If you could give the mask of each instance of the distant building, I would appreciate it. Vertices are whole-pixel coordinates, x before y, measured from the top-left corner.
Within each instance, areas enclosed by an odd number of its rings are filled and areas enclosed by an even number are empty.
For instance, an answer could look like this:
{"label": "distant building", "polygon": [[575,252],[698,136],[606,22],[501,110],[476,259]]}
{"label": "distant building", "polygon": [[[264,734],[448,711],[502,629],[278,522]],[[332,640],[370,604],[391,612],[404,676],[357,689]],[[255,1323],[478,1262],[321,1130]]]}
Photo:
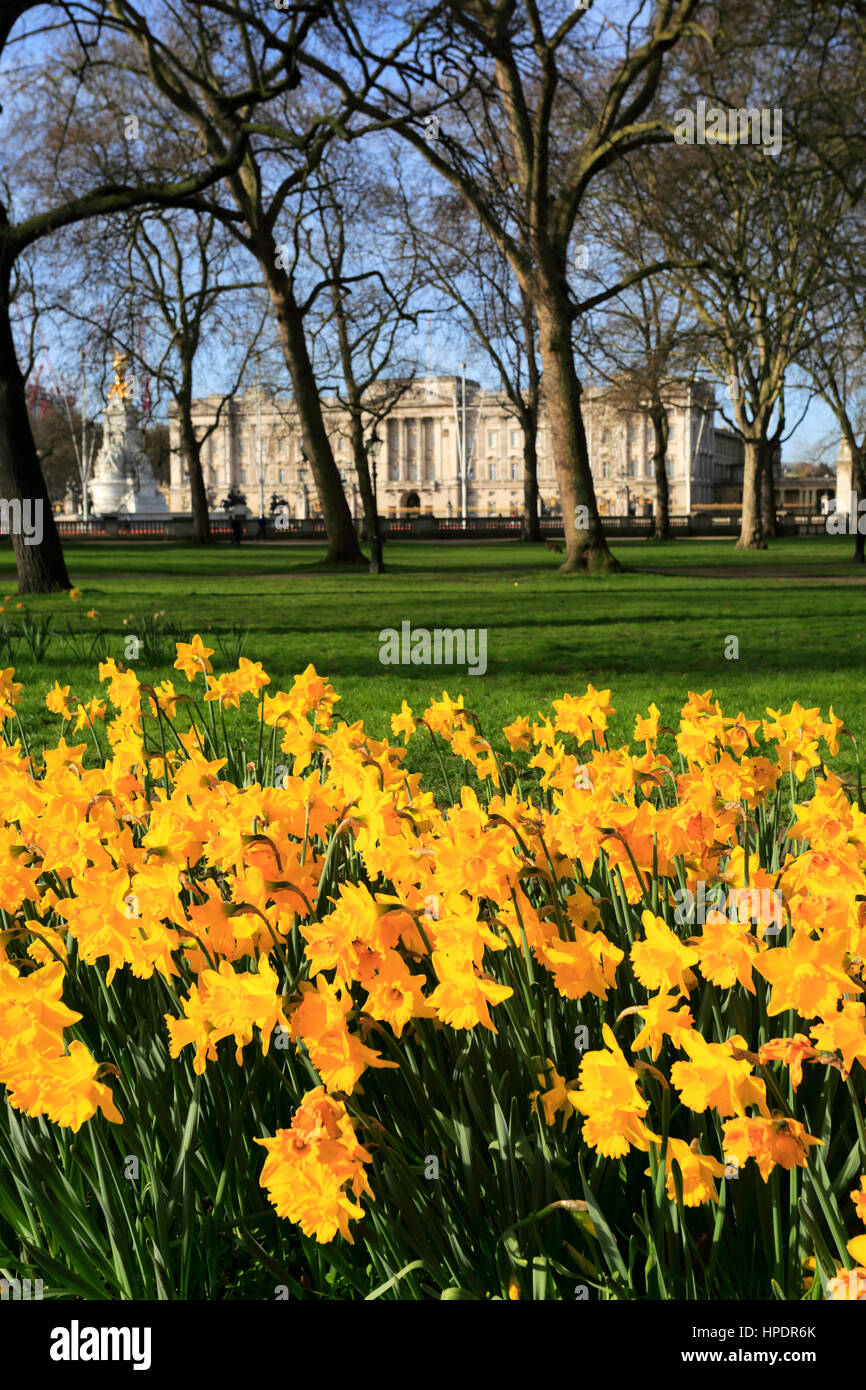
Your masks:
{"label": "distant building", "polygon": [[790,470],[799,465],[793,464],[786,467],[777,483],[777,501],[780,510],[801,513],[811,516],[827,515],[835,506],[837,479],[829,472],[807,472],[803,470],[794,475]]}
{"label": "distant building", "polygon": [[714,432],[714,459],[713,500],[716,503],[737,505],[741,504],[745,461],[745,453],[742,440],[734,431],[724,428],[716,428]]}
{"label": "distant building", "polygon": [[[460,379],[452,375],[414,381],[376,428],[381,440],[377,458],[379,507],[385,517],[410,514],[462,515],[460,446],[463,430]],[[312,470],[304,452],[297,411],[291,397],[251,390],[225,403],[218,426],[203,445],[202,465],[209,504],[216,510],[232,486],[243,492],[253,513],[259,513],[261,488],[267,506],[273,493],[285,499],[292,517],[306,518],[320,513]],[[666,399],[669,415],[668,469],[671,514],[683,514],[724,501],[740,502],[744,447],[736,434],[714,427],[715,393],[710,383],[671,383]],[[607,515],[650,515],[654,508],[653,431],[647,410],[616,405],[610,388],[586,386],[582,398],[587,444],[600,510]],[[517,515],[521,512],[523,496],[523,432],[502,391],[483,391],[476,381],[466,382],[467,513],[471,516]],[[323,399],[325,422],[353,515],[359,515],[360,506],[350,442],[348,414],[333,397]],[[186,513],[191,507],[188,472],[182,453],[176,411],[170,413],[171,478],[170,509]],[[560,510],[549,426],[542,413],[538,442],[538,482],[543,511]],[[221,398],[211,396],[194,401],[194,419],[201,434],[213,420]]]}

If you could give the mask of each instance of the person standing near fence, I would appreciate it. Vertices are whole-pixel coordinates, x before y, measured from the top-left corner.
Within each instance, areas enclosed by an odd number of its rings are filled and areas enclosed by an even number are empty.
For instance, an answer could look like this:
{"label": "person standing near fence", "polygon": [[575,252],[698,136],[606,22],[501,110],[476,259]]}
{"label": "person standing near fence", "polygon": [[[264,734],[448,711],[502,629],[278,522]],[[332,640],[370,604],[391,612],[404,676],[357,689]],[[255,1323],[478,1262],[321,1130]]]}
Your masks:
{"label": "person standing near fence", "polygon": [[231,507],[230,512],[230,516],[232,532],[232,545],[240,546],[243,534],[247,510],[245,504],[237,500]]}

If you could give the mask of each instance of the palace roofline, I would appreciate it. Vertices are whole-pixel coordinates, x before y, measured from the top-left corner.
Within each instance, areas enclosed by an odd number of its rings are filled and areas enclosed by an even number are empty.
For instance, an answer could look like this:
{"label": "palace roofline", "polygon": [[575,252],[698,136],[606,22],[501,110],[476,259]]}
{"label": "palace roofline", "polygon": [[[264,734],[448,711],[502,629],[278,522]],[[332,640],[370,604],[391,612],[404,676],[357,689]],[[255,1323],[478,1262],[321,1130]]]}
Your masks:
{"label": "palace roofline", "polygon": [[[406,389],[394,401],[395,406],[415,400],[420,394],[428,404],[453,405],[455,391],[459,398],[462,377],[454,374],[438,374],[433,376],[401,377],[381,377],[366,391],[361,399],[372,402],[400,385]],[[193,406],[199,410],[207,408],[215,411],[223,403],[223,413],[228,414],[254,407],[260,392],[263,404],[277,405],[287,410],[296,409],[292,392],[280,392],[264,386],[251,386],[233,396],[214,393],[194,398]],[[505,388],[483,388],[477,380],[466,377],[467,402],[511,405]],[[697,397],[715,397],[715,383],[707,378],[672,377],[665,384],[665,392],[693,390]],[[616,388],[614,383],[585,379],[582,389],[586,398],[596,400],[614,392]],[[326,409],[346,412],[349,408],[347,402],[338,395],[322,393],[318,399]],[[645,408],[638,405],[631,407],[624,402],[615,407],[623,412]],[[168,417],[176,417],[179,409],[173,400],[168,407]],[[431,387],[449,387],[446,395],[439,389],[434,396],[429,393]],[[735,434],[723,428],[716,431],[721,434]]]}

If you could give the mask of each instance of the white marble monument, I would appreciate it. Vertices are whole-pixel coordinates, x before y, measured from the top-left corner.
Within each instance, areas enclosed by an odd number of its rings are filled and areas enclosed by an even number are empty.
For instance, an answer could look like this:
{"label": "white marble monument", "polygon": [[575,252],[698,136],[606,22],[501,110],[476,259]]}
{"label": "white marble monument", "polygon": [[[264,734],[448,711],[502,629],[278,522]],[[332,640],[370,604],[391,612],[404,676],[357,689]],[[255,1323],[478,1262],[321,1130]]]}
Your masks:
{"label": "white marble monument", "polygon": [[103,413],[103,441],[94,464],[88,488],[92,501],[92,514],[96,516],[134,516],[144,518],[161,518],[169,515],[166,500],[157,487],[151,464],[143,450],[139,410],[132,400],[132,384],[125,375],[129,360],[127,353],[117,353],[114,359],[115,379],[108,393],[108,400]]}

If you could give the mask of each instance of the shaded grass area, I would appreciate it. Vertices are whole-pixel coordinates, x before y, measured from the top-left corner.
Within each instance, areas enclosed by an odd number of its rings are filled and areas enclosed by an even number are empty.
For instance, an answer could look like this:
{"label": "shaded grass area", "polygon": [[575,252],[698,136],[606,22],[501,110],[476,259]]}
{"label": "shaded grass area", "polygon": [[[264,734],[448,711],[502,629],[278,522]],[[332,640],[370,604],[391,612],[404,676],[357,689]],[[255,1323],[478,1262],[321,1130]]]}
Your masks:
{"label": "shaded grass area", "polygon": [[[11,550],[0,552],[0,595],[9,594],[3,617],[14,635],[24,619],[53,619],[46,652],[38,660],[25,637],[2,648],[2,666],[13,664],[25,687],[18,706],[35,749],[59,736],[60,720],[46,711],[43,698],[56,680],[85,698],[101,690],[95,663],[82,658],[86,636],[102,631],[108,653],[123,660],[124,640],[161,612],[186,635],[249,628],[242,652],[263,663],[274,688],[285,688],[309,662],[333,682],[342,698],[338,708],[349,721],[361,718],[375,736],[389,734],[389,717],[405,697],[417,715],[442,690],[463,694],[497,747],[505,747],[499,729],[522,712],[534,716],[566,691],[582,694],[588,682],[613,691],[612,743],[631,739],[634,716],[654,700],[667,724],[675,724],[688,691],[712,688],[727,713],[760,717],[768,707],[833,706],[855,733],[866,732],[866,574],[850,560],[850,537],[780,540],[763,552],[739,552],[727,541],[619,542],[613,547],[625,573],[592,578],[558,574],[561,557],[547,548],[510,543],[387,543],[385,576],[370,576],[365,567],[328,566],[322,545],[252,543],[235,550],[224,544],[205,550],[178,543],[66,543],[68,568],[84,597],[73,604],[66,594],[25,598],[17,610]],[[380,664],[380,633],[407,620],[416,628],[486,628],[488,669],[484,676],[467,676],[466,668]],[[164,661],[130,663],[144,682],[172,678],[179,690],[189,690],[185,676],[172,671],[173,647],[167,642]],[[432,755],[416,736],[407,765],[433,772]],[[245,696],[240,723],[251,739],[255,733],[255,703]],[[845,741],[838,764],[853,769],[853,746]],[[739,642],[739,660],[724,657],[731,636]]]}

